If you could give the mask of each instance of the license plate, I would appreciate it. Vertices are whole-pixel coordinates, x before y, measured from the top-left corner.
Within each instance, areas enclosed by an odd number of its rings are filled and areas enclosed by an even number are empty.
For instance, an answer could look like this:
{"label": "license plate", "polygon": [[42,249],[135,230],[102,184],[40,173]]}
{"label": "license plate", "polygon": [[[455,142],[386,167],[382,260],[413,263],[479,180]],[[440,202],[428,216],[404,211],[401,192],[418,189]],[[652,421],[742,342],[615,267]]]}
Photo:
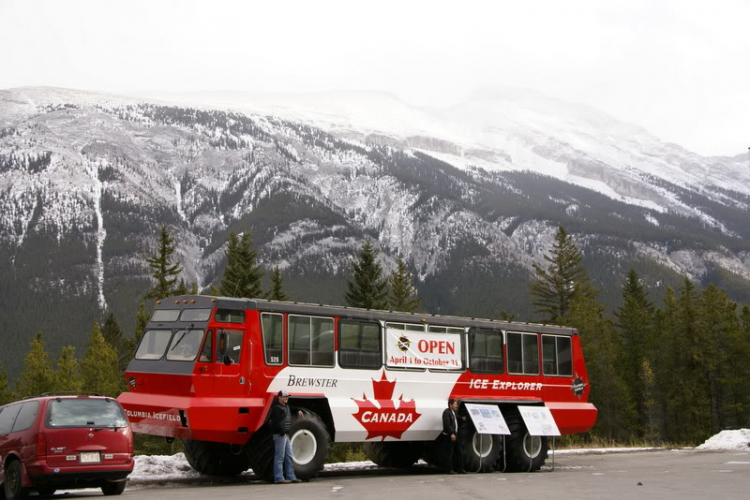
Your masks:
{"label": "license plate", "polygon": [[81,452],[80,455],[80,463],[99,463],[101,460],[99,452]]}

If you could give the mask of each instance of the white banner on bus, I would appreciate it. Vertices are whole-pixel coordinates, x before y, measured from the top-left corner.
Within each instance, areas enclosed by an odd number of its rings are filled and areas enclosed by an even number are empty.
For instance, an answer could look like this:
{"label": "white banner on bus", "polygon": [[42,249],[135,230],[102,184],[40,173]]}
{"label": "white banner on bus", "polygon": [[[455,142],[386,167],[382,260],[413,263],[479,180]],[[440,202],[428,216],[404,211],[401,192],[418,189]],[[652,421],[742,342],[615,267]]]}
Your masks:
{"label": "white banner on bus", "polygon": [[417,368],[462,369],[461,361],[462,353],[461,344],[462,336],[454,334],[419,332],[399,330],[388,328],[386,338],[387,366],[392,367]]}
{"label": "white banner on bus", "polygon": [[466,403],[465,406],[473,423],[475,428],[479,434],[511,435],[511,432],[503,416],[498,407],[499,406],[491,405]]}
{"label": "white banner on bus", "polygon": [[542,406],[518,406],[518,408],[530,435],[535,436],[560,436],[561,434],[558,428],[549,408]]}

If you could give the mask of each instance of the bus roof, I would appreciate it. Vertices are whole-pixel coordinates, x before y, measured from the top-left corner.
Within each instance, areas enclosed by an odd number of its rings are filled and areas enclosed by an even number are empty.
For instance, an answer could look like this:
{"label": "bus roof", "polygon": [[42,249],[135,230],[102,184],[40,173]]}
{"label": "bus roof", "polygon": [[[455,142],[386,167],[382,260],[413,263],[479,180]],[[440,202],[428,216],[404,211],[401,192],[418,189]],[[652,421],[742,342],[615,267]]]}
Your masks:
{"label": "bus roof", "polygon": [[438,326],[487,328],[513,331],[567,335],[578,335],[577,330],[569,327],[531,323],[420,313],[410,313],[356,308],[352,307],[285,301],[206,296],[200,295],[182,295],[156,301],[156,309],[220,308],[248,310],[257,310],[263,312],[288,313],[321,316],[336,316],[341,318],[392,322],[429,324]]}

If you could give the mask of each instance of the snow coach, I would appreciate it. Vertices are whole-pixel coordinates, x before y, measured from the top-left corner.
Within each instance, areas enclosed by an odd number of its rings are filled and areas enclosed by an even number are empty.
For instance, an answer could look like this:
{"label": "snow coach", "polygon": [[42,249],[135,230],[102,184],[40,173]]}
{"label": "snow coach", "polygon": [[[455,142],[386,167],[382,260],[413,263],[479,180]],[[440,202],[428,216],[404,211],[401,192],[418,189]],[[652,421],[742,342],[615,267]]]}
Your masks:
{"label": "snow coach", "polygon": [[587,400],[590,389],[578,332],[568,327],[413,313],[403,313],[301,303],[189,295],[158,300],[141,341],[125,373],[129,391],[119,397],[135,432],[182,440],[188,462],[198,472],[211,475],[235,475],[251,468],[262,478],[272,480],[273,442],[265,422],[278,390],[289,391],[294,418],[290,435],[297,478],[310,479],[323,467],[332,442],[365,442],[365,451],[374,462],[387,467],[411,467],[420,457],[433,464],[437,462],[435,442],[442,429],[441,416],[449,398],[499,407],[512,433],[506,438],[478,434],[468,418],[463,430],[466,470],[538,470],[547,458],[548,438],[529,435],[519,413],[518,405],[548,406],[562,434],[582,433],[593,427],[598,410]]}

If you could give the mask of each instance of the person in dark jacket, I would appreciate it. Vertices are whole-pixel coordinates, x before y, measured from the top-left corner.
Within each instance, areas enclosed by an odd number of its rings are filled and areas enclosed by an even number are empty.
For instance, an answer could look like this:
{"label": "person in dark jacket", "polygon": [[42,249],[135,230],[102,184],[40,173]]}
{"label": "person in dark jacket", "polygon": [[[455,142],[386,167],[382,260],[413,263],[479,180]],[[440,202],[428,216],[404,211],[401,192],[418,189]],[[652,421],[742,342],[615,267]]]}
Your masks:
{"label": "person in dark jacket", "polygon": [[[271,407],[268,424],[272,432],[274,445],[274,483],[279,484],[298,483],[302,481],[297,479],[294,472],[292,451],[289,436],[292,421],[291,412],[288,405],[289,393],[285,391],[279,391],[276,403]],[[302,413],[298,414],[301,418]]]}
{"label": "person in dark jacket", "polygon": [[443,430],[440,437],[441,441],[441,461],[443,472],[451,474],[465,474],[463,456],[463,450],[459,438],[459,426],[458,419],[460,418],[457,413],[459,405],[458,401],[454,399],[449,399],[448,406],[444,411],[442,416],[443,426]]}

